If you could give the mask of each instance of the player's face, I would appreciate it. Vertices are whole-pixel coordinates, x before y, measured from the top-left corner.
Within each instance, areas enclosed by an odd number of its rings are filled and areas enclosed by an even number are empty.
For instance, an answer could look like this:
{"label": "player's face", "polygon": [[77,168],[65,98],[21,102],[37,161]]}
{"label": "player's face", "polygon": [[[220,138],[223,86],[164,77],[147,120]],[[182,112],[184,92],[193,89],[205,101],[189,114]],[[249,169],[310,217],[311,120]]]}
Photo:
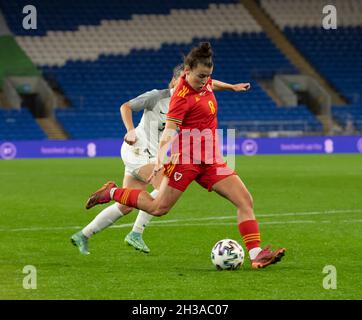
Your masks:
{"label": "player's face", "polygon": [[186,79],[191,86],[197,91],[201,90],[201,89],[205,84],[211,75],[213,70],[213,67],[209,67],[202,64],[198,64],[195,68],[191,69],[187,67],[185,68],[186,78]]}

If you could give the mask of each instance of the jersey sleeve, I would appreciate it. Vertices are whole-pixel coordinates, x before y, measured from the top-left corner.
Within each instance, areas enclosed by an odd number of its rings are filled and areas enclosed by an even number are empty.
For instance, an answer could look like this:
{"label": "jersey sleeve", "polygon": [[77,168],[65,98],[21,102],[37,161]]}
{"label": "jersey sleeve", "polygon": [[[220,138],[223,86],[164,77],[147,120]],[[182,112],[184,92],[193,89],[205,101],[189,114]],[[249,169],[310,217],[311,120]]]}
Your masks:
{"label": "jersey sleeve", "polygon": [[171,98],[170,104],[169,106],[169,110],[166,117],[166,120],[169,121],[173,122],[180,126],[181,125],[182,125],[183,120],[188,110],[188,106],[187,99],[184,97],[180,97],[174,94]]}
{"label": "jersey sleeve", "polygon": [[132,98],[129,102],[130,108],[134,111],[140,111],[145,109],[149,110],[153,110],[155,106],[161,99],[168,98],[170,97],[170,90],[168,89],[162,90],[158,90],[154,89],[154,90],[146,92],[133,99]]}

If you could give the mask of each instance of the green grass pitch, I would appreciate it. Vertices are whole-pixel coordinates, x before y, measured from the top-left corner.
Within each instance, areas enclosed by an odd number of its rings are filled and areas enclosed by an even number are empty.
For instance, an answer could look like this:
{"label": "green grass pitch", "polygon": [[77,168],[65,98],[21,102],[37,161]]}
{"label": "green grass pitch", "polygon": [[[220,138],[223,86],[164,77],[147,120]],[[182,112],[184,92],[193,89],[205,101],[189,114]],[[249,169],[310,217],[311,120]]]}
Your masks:
{"label": "green grass pitch", "polygon": [[[82,256],[69,240],[71,235],[92,220],[103,207],[98,206],[88,211],[83,208],[88,195],[109,179],[122,183],[123,167],[121,160],[116,158],[31,160],[0,161],[0,299],[226,299],[236,300],[253,299],[362,299],[361,245],[362,241],[362,155],[304,155],[300,156],[273,156],[237,157],[236,170],[253,195],[256,215],[259,221],[263,245],[270,244],[274,247],[284,246],[288,249],[281,263],[259,270],[252,270],[248,257],[241,269],[236,271],[216,271],[210,261],[210,249],[219,239],[232,238],[243,244],[237,229],[235,208],[215,193],[209,193],[194,182],[167,216],[154,218],[144,234],[144,239],[151,249],[151,254],[143,254],[124,244],[123,240],[136,216],[136,211],[118,221],[116,225],[94,236],[90,241],[90,256]],[[31,264],[37,269],[37,289],[23,289],[23,267]],[[335,266],[337,289],[325,289],[323,285],[330,274],[322,272],[325,266]]]}

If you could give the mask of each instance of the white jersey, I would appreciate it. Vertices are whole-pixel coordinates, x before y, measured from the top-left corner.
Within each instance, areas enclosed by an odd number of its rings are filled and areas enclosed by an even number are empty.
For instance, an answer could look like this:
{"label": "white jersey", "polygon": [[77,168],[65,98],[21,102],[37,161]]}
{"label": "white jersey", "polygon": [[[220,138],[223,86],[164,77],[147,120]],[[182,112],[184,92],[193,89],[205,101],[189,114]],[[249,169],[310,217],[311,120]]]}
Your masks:
{"label": "white jersey", "polygon": [[137,111],[144,110],[143,115],[136,129],[136,134],[138,141],[137,145],[143,149],[142,152],[149,154],[150,158],[154,158],[156,156],[160,138],[165,127],[166,119],[166,115],[168,111],[171,94],[171,89],[158,90],[154,89],[143,94],[129,101],[130,106],[133,111]]}

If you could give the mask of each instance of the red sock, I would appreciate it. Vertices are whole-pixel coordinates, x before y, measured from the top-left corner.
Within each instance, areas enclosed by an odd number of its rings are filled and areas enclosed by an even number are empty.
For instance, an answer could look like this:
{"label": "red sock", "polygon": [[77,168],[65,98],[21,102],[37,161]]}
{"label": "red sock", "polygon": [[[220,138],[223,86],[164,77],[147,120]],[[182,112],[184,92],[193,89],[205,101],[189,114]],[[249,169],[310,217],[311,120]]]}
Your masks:
{"label": "red sock", "polygon": [[238,225],[240,233],[246,246],[249,252],[252,248],[260,247],[261,237],[260,239],[260,234],[257,221],[255,220],[247,220],[242,222]]}
{"label": "red sock", "polygon": [[113,200],[130,207],[137,207],[137,203],[138,197],[140,193],[143,190],[138,189],[118,188],[114,192],[113,196]]}

